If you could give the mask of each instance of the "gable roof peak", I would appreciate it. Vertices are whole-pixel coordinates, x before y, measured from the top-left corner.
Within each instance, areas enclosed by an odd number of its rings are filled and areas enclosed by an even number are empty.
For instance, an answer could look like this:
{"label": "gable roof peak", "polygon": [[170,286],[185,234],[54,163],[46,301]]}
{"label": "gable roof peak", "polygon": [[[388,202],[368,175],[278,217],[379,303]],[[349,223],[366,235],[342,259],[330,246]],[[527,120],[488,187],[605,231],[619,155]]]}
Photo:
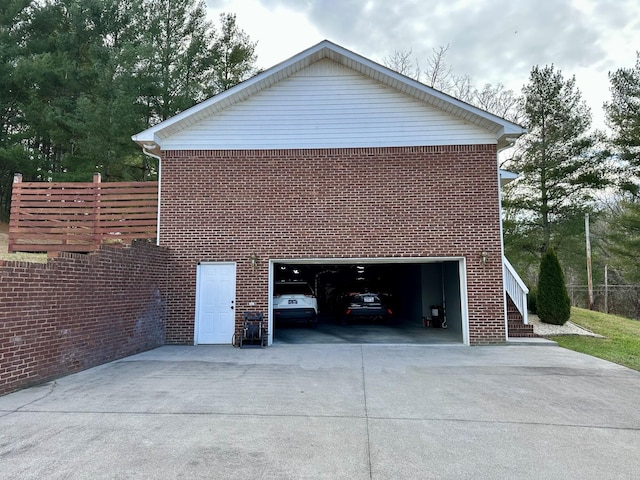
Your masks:
{"label": "gable roof peak", "polygon": [[497,144],[499,149],[507,146],[526,131],[523,127],[480,109],[408,77],[325,39],[320,42],[243,82],[135,135],[131,138],[147,151],[157,153],[162,149],[162,140],[167,137],[188,127],[285,79],[318,61],[328,59],[439,109],[463,120],[476,125],[496,135]]}

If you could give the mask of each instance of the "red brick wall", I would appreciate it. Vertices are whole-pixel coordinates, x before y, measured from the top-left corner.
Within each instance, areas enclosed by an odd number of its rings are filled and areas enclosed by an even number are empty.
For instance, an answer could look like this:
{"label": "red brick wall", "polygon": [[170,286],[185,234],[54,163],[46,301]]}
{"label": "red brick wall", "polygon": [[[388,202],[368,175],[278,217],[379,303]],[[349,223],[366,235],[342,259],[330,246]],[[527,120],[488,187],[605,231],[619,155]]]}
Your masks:
{"label": "red brick wall", "polygon": [[166,275],[166,250],[144,242],[137,242],[131,247],[105,247],[90,255],[62,253],[45,264],[19,262],[0,262],[0,394],[45,381],[159,346],[164,344],[165,314],[165,300],[162,293]]}
{"label": "red brick wall", "polygon": [[[248,151],[163,151],[162,177],[161,244],[171,248],[170,261],[171,282],[168,299],[167,343],[193,343],[196,272],[197,261],[237,261],[237,322],[249,301],[256,303],[251,309],[268,311],[268,260],[273,258],[412,257],[463,256],[467,259],[470,337],[473,344],[500,342],[505,340],[496,151],[495,145]],[[257,270],[251,269],[248,258],[255,252],[260,260]],[[487,252],[489,261],[483,267],[478,260],[482,251]]]}

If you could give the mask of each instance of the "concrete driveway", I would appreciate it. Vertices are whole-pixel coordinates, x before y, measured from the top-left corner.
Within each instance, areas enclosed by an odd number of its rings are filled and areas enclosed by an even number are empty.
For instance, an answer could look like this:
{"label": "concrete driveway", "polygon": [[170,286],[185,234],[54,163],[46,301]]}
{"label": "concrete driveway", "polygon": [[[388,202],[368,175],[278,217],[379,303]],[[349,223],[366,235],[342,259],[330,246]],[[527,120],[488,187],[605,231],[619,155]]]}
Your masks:
{"label": "concrete driveway", "polygon": [[637,478],[640,467],[640,373],[610,363],[553,346],[509,346],[277,345],[264,349],[167,346],[69,376],[47,384],[0,397],[0,478],[7,479],[191,479],[196,478],[219,479],[481,479],[615,479]]}

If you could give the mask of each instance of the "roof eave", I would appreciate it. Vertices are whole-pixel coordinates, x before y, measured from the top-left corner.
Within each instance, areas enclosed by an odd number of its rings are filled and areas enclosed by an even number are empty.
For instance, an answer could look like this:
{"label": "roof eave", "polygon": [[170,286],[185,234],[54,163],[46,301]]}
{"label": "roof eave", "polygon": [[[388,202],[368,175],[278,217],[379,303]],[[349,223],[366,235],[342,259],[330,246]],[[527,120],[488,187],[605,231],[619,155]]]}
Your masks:
{"label": "roof eave", "polygon": [[519,137],[527,133],[527,129],[518,125],[512,124],[514,126],[509,128],[506,127],[501,130],[497,137],[497,148],[498,152],[504,150],[513,146]]}

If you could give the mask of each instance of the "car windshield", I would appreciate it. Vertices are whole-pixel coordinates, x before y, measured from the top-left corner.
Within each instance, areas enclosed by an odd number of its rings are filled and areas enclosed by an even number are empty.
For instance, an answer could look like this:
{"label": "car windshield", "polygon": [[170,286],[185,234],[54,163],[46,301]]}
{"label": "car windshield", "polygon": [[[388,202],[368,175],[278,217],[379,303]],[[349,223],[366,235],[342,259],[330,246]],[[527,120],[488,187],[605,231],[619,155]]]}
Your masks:
{"label": "car windshield", "polygon": [[297,294],[306,295],[313,295],[311,288],[308,284],[300,282],[301,283],[275,283],[275,295]]}

